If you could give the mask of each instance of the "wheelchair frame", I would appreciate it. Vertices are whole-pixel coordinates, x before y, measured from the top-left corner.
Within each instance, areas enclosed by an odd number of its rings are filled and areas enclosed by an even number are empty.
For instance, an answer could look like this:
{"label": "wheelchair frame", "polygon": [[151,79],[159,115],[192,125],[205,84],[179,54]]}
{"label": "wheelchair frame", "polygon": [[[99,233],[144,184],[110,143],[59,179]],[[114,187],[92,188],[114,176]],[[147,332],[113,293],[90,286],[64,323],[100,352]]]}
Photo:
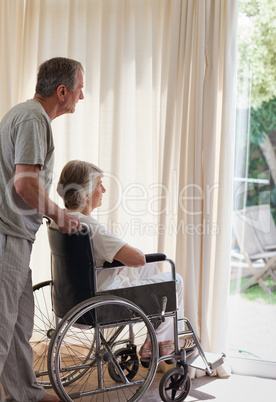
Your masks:
{"label": "wheelchair frame", "polygon": [[[33,362],[38,382],[45,387],[53,387],[60,398],[65,401],[83,400],[88,401],[96,400],[137,401],[145,394],[152,382],[159,362],[175,363],[175,366],[166,372],[161,379],[159,389],[160,396],[163,401],[184,400],[189,394],[191,383],[188,371],[189,365],[202,369],[209,375],[213,375],[214,369],[223,363],[225,354],[215,355],[213,364],[208,361],[192,326],[186,317],[179,319],[177,311],[176,282],[175,264],[163,254],[146,254],[146,262],[166,262],[171,265],[172,281],[133,287],[97,292],[97,273],[103,269],[117,269],[124,266],[119,262],[105,263],[103,267],[95,267],[88,226],[84,225],[84,230],[74,235],[66,235],[54,228],[51,220],[46,217],[51,256],[52,281],[47,281],[33,287],[36,305],[35,315],[39,322],[36,327],[39,333],[43,332],[43,339],[32,345],[39,359]],[[173,318],[174,331],[175,353],[165,356],[159,357],[155,329],[163,320]],[[151,357],[147,360],[139,359],[137,348],[143,344],[146,336],[150,338],[152,345]],[[180,349],[178,339],[180,335],[193,337],[196,347],[190,350]],[[52,306],[39,312],[38,303],[46,303],[50,296],[36,297],[36,293],[45,292],[51,291]],[[143,296],[145,286],[151,291],[157,301],[155,306]],[[73,262],[68,256],[73,250],[76,244],[82,255],[72,254]],[[178,332],[178,324],[182,320],[185,330]],[[51,316],[42,327],[41,323],[49,313]],[[41,344],[45,345],[43,352],[37,353]],[[198,355],[191,358],[194,353],[198,349]],[[47,367],[44,366],[47,355]]]}

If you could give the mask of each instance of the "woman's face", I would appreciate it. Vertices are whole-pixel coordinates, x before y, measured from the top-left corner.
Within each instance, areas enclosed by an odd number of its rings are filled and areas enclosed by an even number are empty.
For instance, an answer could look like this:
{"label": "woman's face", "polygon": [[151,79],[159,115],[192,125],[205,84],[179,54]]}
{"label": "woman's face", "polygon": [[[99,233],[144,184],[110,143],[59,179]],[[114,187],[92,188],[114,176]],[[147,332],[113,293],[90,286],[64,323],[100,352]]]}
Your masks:
{"label": "woman's face", "polygon": [[102,202],[102,197],[106,190],[103,185],[101,177],[97,177],[96,185],[92,193],[92,210],[93,210],[98,207],[101,206]]}

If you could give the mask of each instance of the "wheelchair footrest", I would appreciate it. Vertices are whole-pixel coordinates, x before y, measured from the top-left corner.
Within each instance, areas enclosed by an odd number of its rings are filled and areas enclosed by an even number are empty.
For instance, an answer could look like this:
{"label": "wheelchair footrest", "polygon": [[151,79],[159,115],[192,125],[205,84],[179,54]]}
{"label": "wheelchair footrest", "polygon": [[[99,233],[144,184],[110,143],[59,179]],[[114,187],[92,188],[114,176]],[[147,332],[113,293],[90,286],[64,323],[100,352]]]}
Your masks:
{"label": "wheelchair footrest", "polygon": [[[209,353],[205,353],[205,356],[207,360],[210,370],[214,370],[218,367],[224,363],[225,354],[224,353],[220,354]],[[201,355],[199,354],[187,361],[187,362],[190,366],[205,371],[207,368]]]}

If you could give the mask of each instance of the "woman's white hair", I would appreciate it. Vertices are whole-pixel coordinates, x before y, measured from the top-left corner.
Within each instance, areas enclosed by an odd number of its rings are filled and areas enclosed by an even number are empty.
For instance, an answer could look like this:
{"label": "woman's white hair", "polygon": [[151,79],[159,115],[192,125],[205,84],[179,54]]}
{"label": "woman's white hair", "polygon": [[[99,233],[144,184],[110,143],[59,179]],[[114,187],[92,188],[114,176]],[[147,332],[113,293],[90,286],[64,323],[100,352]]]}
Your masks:
{"label": "woman's white hair", "polygon": [[72,160],[65,165],[61,173],[58,184],[57,189],[58,194],[63,198],[64,202],[66,208],[76,208],[81,207],[84,201],[83,198],[84,196],[92,193],[97,183],[97,177],[103,177],[103,171],[98,167],[92,163],[84,161],[78,160]]}

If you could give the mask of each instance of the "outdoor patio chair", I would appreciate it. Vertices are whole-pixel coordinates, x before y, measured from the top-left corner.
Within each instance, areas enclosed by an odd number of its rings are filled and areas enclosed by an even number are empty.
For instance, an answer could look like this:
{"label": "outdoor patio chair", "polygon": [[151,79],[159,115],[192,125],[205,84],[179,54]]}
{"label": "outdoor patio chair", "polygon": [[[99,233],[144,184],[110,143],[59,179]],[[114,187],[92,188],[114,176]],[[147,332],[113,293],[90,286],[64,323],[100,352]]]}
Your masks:
{"label": "outdoor patio chair", "polygon": [[[259,219],[258,211],[256,207],[247,207],[233,212],[233,230],[239,249],[239,253],[231,253],[236,263],[238,260],[242,266],[247,266],[251,272],[251,277],[241,289],[241,293],[247,289],[257,281],[266,293],[269,293],[271,289],[263,282],[269,275],[275,279],[276,259],[276,249],[272,249],[273,243],[275,239],[274,234],[269,236],[268,225],[263,217],[263,220]],[[259,208],[259,213],[266,213],[266,220],[268,220],[267,208]]]}
{"label": "outdoor patio chair", "polygon": [[263,205],[259,205],[247,207],[247,212],[251,219],[252,218],[255,230],[258,238],[264,251],[272,251],[276,250],[276,227],[271,211],[270,204],[265,204]]}

